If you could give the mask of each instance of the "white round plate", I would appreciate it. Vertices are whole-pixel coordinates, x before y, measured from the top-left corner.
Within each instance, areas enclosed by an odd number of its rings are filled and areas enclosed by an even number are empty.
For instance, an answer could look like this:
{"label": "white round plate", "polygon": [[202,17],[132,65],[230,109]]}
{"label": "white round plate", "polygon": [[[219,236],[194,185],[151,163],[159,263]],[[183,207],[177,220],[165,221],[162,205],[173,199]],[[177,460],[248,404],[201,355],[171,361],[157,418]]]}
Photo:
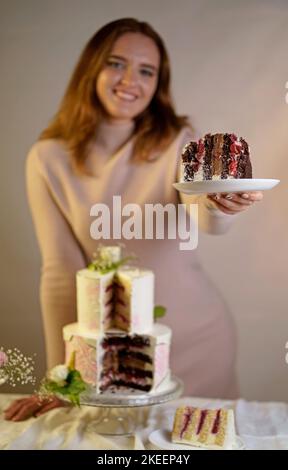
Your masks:
{"label": "white round plate", "polygon": [[188,194],[197,194],[222,193],[240,192],[251,191],[260,191],[272,189],[274,187],[281,181],[277,179],[227,179],[225,180],[210,180],[202,181],[182,182],[174,183],[173,185],[175,189],[183,193]]}
{"label": "white round plate", "polygon": [[[152,445],[160,449],[169,450],[206,450],[206,449],[198,447],[186,445],[172,443],[171,438],[171,431],[167,430],[163,430],[159,429],[152,432],[149,436],[149,440]],[[236,441],[234,446],[232,450],[244,450],[245,446],[243,442],[238,435],[236,437]]]}

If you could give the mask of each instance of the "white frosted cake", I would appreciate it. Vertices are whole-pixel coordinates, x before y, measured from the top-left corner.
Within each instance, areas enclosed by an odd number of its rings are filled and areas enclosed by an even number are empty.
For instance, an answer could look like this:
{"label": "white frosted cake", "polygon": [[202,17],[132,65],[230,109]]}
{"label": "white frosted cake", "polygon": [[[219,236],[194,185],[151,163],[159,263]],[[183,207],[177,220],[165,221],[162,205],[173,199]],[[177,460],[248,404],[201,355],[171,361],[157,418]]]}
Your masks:
{"label": "white frosted cake", "polygon": [[113,271],[102,275],[98,272],[87,269],[84,269],[77,272],[76,278],[77,294],[77,312],[79,324],[85,328],[90,329],[95,329],[105,331],[110,325],[110,316],[113,309],[113,284],[115,272]]}
{"label": "white frosted cake", "polygon": [[66,362],[68,363],[72,353],[75,353],[75,367],[81,374],[83,380],[94,387],[97,393],[105,392],[113,386],[113,390],[118,387],[130,388],[149,393],[157,389],[160,385],[169,381],[170,377],[169,357],[171,338],[171,330],[166,326],[154,323],[154,275],[152,271],[135,267],[123,267],[120,262],[121,254],[119,247],[105,247],[100,250],[100,260],[96,264],[77,272],[77,323],[71,324],[64,327],[63,332],[66,350]]}
{"label": "white frosted cake", "polygon": [[215,410],[203,409],[188,406],[184,407],[180,407],[176,410],[173,427],[172,438],[172,443],[177,443],[210,449],[220,450],[224,450],[232,449],[236,438],[235,432],[234,413],[232,409],[217,409]]}
{"label": "white frosted cake", "polygon": [[108,331],[112,328],[118,328],[128,332],[144,333],[150,331],[153,325],[154,275],[152,271],[135,268],[126,269],[122,268],[104,274],[86,269],[81,270],[77,272],[77,303],[78,321],[82,327],[90,329],[96,329],[102,332]]}

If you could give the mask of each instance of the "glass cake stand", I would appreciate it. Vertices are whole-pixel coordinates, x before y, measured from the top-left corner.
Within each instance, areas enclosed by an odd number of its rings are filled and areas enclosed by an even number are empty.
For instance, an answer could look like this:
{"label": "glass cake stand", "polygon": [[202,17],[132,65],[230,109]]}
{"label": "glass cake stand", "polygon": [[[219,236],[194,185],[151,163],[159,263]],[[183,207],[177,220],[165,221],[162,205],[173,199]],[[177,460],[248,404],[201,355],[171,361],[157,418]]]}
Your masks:
{"label": "glass cake stand", "polygon": [[81,394],[80,399],[80,404],[99,408],[97,418],[89,424],[89,431],[95,432],[99,434],[112,435],[132,435],[136,428],[139,421],[143,424],[142,419],[145,419],[145,413],[137,413],[139,409],[145,411],[146,407],[161,404],[175,399],[181,396],[183,389],[183,384],[181,380],[172,376],[169,382],[156,391],[149,394],[130,389],[112,388],[102,394],[97,394],[91,388],[86,392]]}

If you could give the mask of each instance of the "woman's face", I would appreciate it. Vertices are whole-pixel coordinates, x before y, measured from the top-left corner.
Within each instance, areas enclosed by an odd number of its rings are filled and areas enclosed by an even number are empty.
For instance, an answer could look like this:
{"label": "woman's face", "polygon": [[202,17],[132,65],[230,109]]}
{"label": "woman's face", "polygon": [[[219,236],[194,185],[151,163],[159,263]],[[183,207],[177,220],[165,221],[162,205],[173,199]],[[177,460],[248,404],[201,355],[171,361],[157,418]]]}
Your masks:
{"label": "woman's face", "polygon": [[140,33],[125,33],[116,40],[113,47],[103,68],[99,74],[96,84],[96,89],[97,95],[104,109],[111,120],[119,122],[130,121],[147,108],[156,90],[158,79],[158,73],[160,61],[160,56],[158,48],[152,39]]}

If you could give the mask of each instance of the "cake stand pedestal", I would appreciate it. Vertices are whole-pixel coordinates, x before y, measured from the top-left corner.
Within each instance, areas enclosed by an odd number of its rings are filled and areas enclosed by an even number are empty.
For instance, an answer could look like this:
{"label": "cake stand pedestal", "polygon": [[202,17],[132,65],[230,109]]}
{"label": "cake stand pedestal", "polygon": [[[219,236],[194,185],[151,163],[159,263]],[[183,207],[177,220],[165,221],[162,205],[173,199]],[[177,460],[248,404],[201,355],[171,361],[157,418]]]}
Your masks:
{"label": "cake stand pedestal", "polygon": [[129,389],[118,389],[117,392],[112,390],[101,394],[97,394],[91,389],[81,395],[80,400],[81,405],[91,406],[99,408],[97,419],[93,420],[89,425],[89,431],[95,432],[99,434],[110,435],[130,435],[134,433],[138,423],[145,419],[145,409],[150,406],[164,403],[175,399],[181,396],[183,389],[183,384],[181,380],[173,376],[169,383],[153,393],[149,394]]}

